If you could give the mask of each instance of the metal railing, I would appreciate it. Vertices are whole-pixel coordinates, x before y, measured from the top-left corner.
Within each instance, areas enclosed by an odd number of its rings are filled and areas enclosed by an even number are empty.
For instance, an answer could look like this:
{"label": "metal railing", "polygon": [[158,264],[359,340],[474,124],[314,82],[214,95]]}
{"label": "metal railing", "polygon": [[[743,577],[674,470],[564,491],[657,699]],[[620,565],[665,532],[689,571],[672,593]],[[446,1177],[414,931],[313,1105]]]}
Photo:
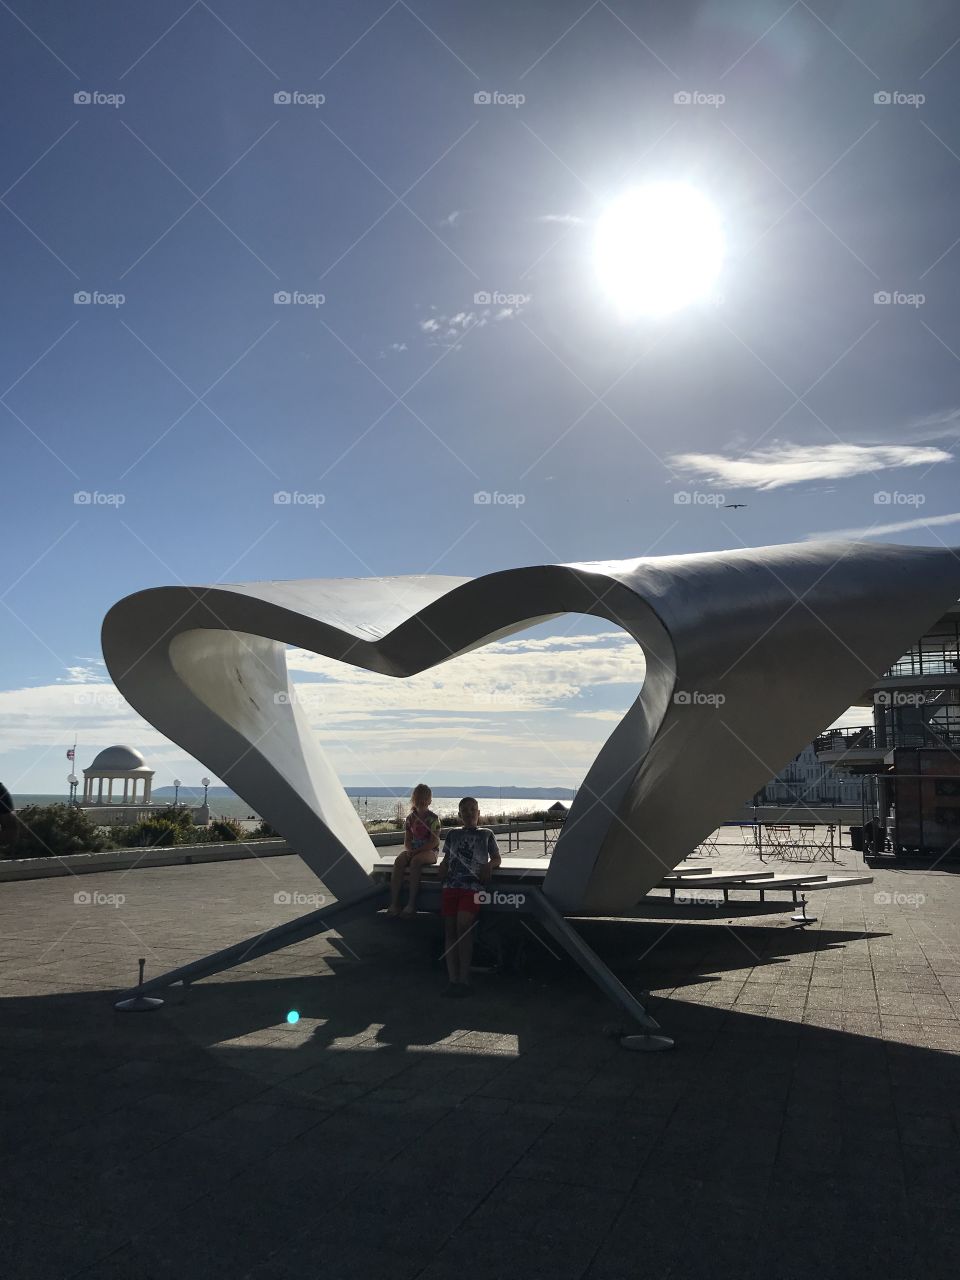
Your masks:
{"label": "metal railing", "polygon": [[872,725],[852,728],[828,730],[817,737],[814,743],[815,752],[819,754],[826,751],[876,750],[876,741],[875,732]]}

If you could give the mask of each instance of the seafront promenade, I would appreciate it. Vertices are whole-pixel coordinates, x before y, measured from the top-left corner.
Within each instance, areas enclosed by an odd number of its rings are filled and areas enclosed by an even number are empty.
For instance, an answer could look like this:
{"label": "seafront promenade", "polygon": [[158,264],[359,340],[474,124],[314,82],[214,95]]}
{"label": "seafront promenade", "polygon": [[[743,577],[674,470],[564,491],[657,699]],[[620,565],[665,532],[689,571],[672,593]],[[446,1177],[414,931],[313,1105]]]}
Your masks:
{"label": "seafront promenade", "polygon": [[[874,884],[816,896],[817,924],[798,931],[784,912],[739,915],[740,905],[581,928],[624,982],[651,993],[650,1008],[678,1043],[670,1054],[632,1056],[602,1034],[609,1013],[595,987],[531,933],[516,973],[479,973],[472,1001],[441,1001],[436,919],[425,915],[408,924],[369,919],[179,991],[155,1014],[123,1017],[112,1010],[112,994],[135,979],[137,956],[147,956],[147,976],[274,925],[322,889],[298,857],[149,869],[0,885],[3,1181],[2,1271],[28,1280],[303,1279],[310,1277],[539,1277],[612,1280],[646,1271],[674,1276],[937,1277],[955,1273],[960,1056],[960,878],[946,869],[876,871]],[[713,856],[714,866],[747,866],[733,845]],[[862,870],[860,855],[843,850],[841,867]],[[75,893],[96,888],[96,900],[76,902]]]}

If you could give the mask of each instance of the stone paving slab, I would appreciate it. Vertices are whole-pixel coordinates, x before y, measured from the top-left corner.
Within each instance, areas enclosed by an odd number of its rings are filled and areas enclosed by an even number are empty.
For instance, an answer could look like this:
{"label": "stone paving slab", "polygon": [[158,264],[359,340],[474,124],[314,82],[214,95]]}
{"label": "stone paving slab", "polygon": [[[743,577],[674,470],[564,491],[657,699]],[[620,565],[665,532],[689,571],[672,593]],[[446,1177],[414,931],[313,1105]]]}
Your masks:
{"label": "stone paving slab", "polygon": [[[111,997],[135,979],[137,956],[146,955],[148,976],[277,924],[310,907],[285,904],[281,896],[323,892],[296,857],[253,862],[142,869],[84,878],[103,898],[76,902],[71,880],[53,879],[0,885],[0,1274],[31,1280],[310,1280],[315,1277],[540,1277],[605,1280],[647,1273],[671,1277],[936,1277],[955,1274],[960,1225],[955,1211],[960,1158],[960,880],[951,870],[879,870],[874,884],[816,896],[817,924],[797,931],[785,911],[757,910],[746,897],[713,909],[653,906],[630,922],[583,921],[582,933],[632,989],[651,991],[651,1008],[678,1046],[666,1055],[629,1055],[601,1033],[611,1011],[584,977],[518,921],[526,956],[518,973],[479,972],[471,1001],[443,1001],[436,919],[362,921],[171,994],[160,1013],[126,1017],[113,1012]],[[735,842],[710,854],[712,865],[741,870],[758,865]],[[842,850],[842,867],[862,872],[859,855]]]}

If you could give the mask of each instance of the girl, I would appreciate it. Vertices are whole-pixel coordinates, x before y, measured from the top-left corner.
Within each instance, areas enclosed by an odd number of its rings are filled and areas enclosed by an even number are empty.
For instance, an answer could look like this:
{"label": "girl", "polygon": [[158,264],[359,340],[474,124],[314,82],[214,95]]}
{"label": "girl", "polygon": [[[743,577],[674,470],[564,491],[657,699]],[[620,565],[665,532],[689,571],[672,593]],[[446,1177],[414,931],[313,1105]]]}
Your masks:
{"label": "girl", "polygon": [[423,866],[436,864],[439,847],[440,819],[429,807],[432,800],[432,790],[425,784],[421,783],[414,788],[411,797],[411,811],[406,820],[404,848],[395,861],[391,877],[391,899],[387,914],[391,919],[400,916],[399,901],[405,871],[409,871],[409,893],[407,905],[401,916],[409,919],[415,914],[417,897]]}

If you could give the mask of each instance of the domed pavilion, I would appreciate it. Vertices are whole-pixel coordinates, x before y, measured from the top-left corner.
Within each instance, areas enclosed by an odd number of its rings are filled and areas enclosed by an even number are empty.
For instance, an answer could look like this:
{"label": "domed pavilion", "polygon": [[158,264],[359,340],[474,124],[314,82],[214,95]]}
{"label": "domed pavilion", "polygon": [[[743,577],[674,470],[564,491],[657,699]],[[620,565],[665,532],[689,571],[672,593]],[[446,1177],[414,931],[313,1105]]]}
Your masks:
{"label": "domed pavilion", "polygon": [[[83,805],[150,803],[152,783],[155,771],[148,767],[142,754],[132,747],[125,745],[114,745],[99,752],[90,766],[84,769]],[[115,784],[117,788],[117,795],[114,799]],[[120,782],[124,785],[120,794]]]}

